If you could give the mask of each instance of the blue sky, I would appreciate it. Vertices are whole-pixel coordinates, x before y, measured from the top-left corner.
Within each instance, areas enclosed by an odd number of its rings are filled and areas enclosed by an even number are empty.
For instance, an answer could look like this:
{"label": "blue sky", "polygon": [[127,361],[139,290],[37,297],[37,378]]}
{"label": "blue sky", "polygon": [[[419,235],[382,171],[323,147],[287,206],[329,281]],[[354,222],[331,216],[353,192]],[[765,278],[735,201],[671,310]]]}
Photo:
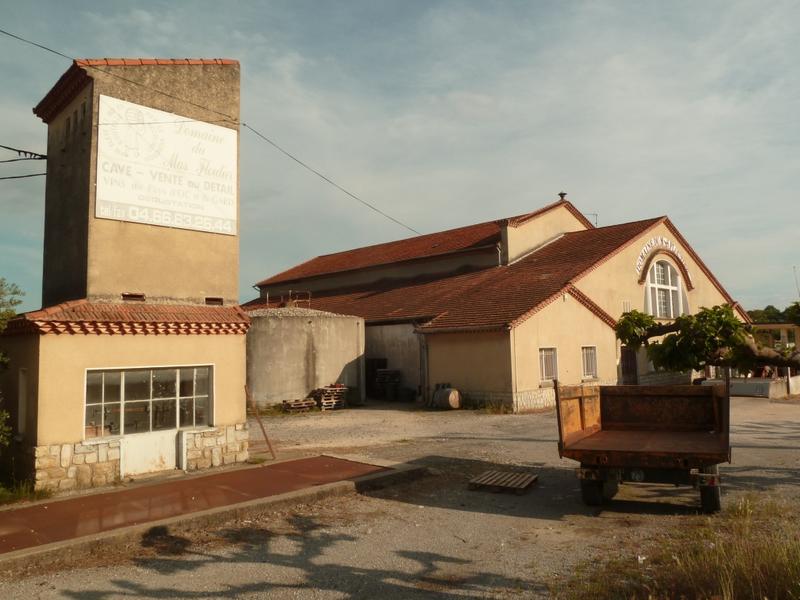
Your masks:
{"label": "blue sky", "polygon": [[[530,211],[554,200],[562,188],[581,211],[598,214],[600,226],[667,214],[736,299],[750,309],[770,303],[783,307],[798,298],[791,268],[800,263],[796,239],[800,148],[800,68],[800,2],[423,2],[419,1],[281,2],[1,2],[2,28],[78,57],[227,57],[242,61],[242,119],[358,195],[424,233]],[[315,255],[406,237],[409,232],[366,209],[243,130],[241,138],[241,298],[250,300],[254,282]],[[68,61],[0,35],[0,144],[46,152],[46,127],[30,111],[69,65]],[[40,303],[44,178],[0,182],[0,274],[27,290],[24,309],[36,309]],[[42,171],[39,163],[0,164],[0,176]]]}

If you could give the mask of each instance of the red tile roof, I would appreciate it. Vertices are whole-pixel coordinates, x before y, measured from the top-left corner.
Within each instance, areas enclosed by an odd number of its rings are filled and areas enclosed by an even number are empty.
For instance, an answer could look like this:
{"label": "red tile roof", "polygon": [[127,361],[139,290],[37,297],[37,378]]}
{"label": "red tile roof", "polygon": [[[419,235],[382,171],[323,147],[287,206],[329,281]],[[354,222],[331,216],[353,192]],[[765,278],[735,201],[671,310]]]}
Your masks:
{"label": "red tile roof", "polygon": [[292,281],[401,262],[445,255],[457,252],[464,252],[492,246],[500,242],[502,226],[518,227],[539,216],[556,208],[565,207],[589,229],[595,227],[568,201],[557,201],[536,211],[510,218],[482,223],[346,251],[319,256],[259,282],[259,286],[287,283]]}
{"label": "red tile roof", "polygon": [[[647,220],[568,233],[537,251],[514,263],[466,273],[421,277],[412,280],[388,281],[329,292],[321,292],[312,298],[311,308],[360,316],[373,323],[385,321],[417,321],[421,331],[447,331],[467,329],[506,329],[516,326],[563,293],[569,293],[612,326],[614,319],[573,286],[573,282],[599,265],[649,229],[666,220],[662,217]],[[258,299],[244,305],[245,310],[264,307],[264,300]]]}
{"label": "red tile roof", "polygon": [[40,102],[33,109],[33,113],[47,124],[70,103],[91,80],[88,69],[106,67],[119,67],[164,65],[169,66],[200,65],[239,66],[238,60],[217,58],[211,59],[195,59],[187,58],[183,59],[135,58],[110,58],[90,59],[75,59],[72,64]]}
{"label": "red tile roof", "polygon": [[169,305],[153,304],[119,304],[91,302],[84,299],[64,303],[19,315],[9,322],[4,335],[32,333],[47,334],[146,334],[151,335],[202,334],[245,334],[249,326],[249,316],[238,306]]}

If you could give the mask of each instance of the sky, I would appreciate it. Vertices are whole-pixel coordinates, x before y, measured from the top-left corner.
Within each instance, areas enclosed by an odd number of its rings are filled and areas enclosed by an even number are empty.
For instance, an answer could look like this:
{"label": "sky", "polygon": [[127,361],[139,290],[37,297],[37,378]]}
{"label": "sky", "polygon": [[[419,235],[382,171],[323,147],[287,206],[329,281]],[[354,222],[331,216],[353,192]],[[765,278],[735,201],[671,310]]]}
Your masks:
{"label": "sky", "polygon": [[[373,0],[241,2],[22,2],[0,0],[1,28],[74,57],[225,57],[241,61],[241,119],[344,187],[423,234],[532,211],[557,199],[560,191],[601,226],[667,214],[734,298],[750,309],[772,304],[782,308],[800,297],[792,269],[800,263],[796,238],[800,156],[800,68],[800,3],[794,1],[614,2]],[[317,255],[408,237],[410,232],[356,202],[245,130],[241,134],[241,301],[257,296],[253,283]],[[0,35],[0,144],[46,153],[46,126],[30,111],[71,64],[65,59]],[[40,307],[44,190],[44,177],[0,181],[0,275],[26,290],[23,311]],[[0,177],[41,171],[43,164],[0,162]],[[0,150],[0,160],[15,157]]]}

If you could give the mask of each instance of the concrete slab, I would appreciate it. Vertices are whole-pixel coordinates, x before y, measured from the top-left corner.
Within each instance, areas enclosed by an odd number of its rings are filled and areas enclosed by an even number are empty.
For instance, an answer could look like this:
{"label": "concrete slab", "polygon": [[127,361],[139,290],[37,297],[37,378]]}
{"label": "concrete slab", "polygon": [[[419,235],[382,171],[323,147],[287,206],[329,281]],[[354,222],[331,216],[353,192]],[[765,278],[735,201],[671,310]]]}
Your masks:
{"label": "concrete slab", "polygon": [[127,489],[68,498],[0,511],[0,560],[17,559],[46,550],[59,549],[76,542],[93,541],[115,535],[135,534],[153,526],[189,521],[208,523],[228,518],[250,508],[260,508],[270,503],[295,502],[379,485],[379,481],[387,477],[407,476],[417,469],[388,467],[325,456],[314,457],[169,481]]}

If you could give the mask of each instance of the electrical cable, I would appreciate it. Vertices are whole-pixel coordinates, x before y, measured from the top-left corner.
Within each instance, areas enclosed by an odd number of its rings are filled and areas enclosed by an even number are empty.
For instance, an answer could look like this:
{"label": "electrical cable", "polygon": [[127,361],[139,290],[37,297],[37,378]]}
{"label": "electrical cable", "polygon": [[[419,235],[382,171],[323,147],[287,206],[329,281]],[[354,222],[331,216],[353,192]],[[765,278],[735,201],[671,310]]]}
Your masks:
{"label": "electrical cable", "polygon": [[[81,67],[94,69],[108,75],[204,110],[226,117],[230,122],[239,124],[306,169],[358,202],[404,228],[418,235],[422,235],[419,231],[391,216],[346,189],[292,154],[268,137],[240,120],[238,121],[231,115],[218,111],[145,84],[128,78],[95,65],[83,63]],[[0,33],[24,43],[31,45],[77,63],[81,63],[78,59],[69,56],[61,52],[1,29]]]}
{"label": "electrical cable", "polygon": [[342,187],[326,176],[287,151],[267,137],[246,123],[242,122],[242,127],[247,129],[271,145],[283,154],[344,193],[377,213],[418,235],[422,235],[420,232],[382,211],[373,205]]}
{"label": "electrical cable", "polygon": [[0,148],[15,152],[20,156],[26,158],[42,159],[46,159],[48,156],[34,152],[3,145],[0,145]]}
{"label": "electrical cable", "polygon": [[34,173],[36,174],[32,174],[13,176],[4,176],[0,177],[0,181],[1,180],[20,179],[47,175],[47,173]]}

